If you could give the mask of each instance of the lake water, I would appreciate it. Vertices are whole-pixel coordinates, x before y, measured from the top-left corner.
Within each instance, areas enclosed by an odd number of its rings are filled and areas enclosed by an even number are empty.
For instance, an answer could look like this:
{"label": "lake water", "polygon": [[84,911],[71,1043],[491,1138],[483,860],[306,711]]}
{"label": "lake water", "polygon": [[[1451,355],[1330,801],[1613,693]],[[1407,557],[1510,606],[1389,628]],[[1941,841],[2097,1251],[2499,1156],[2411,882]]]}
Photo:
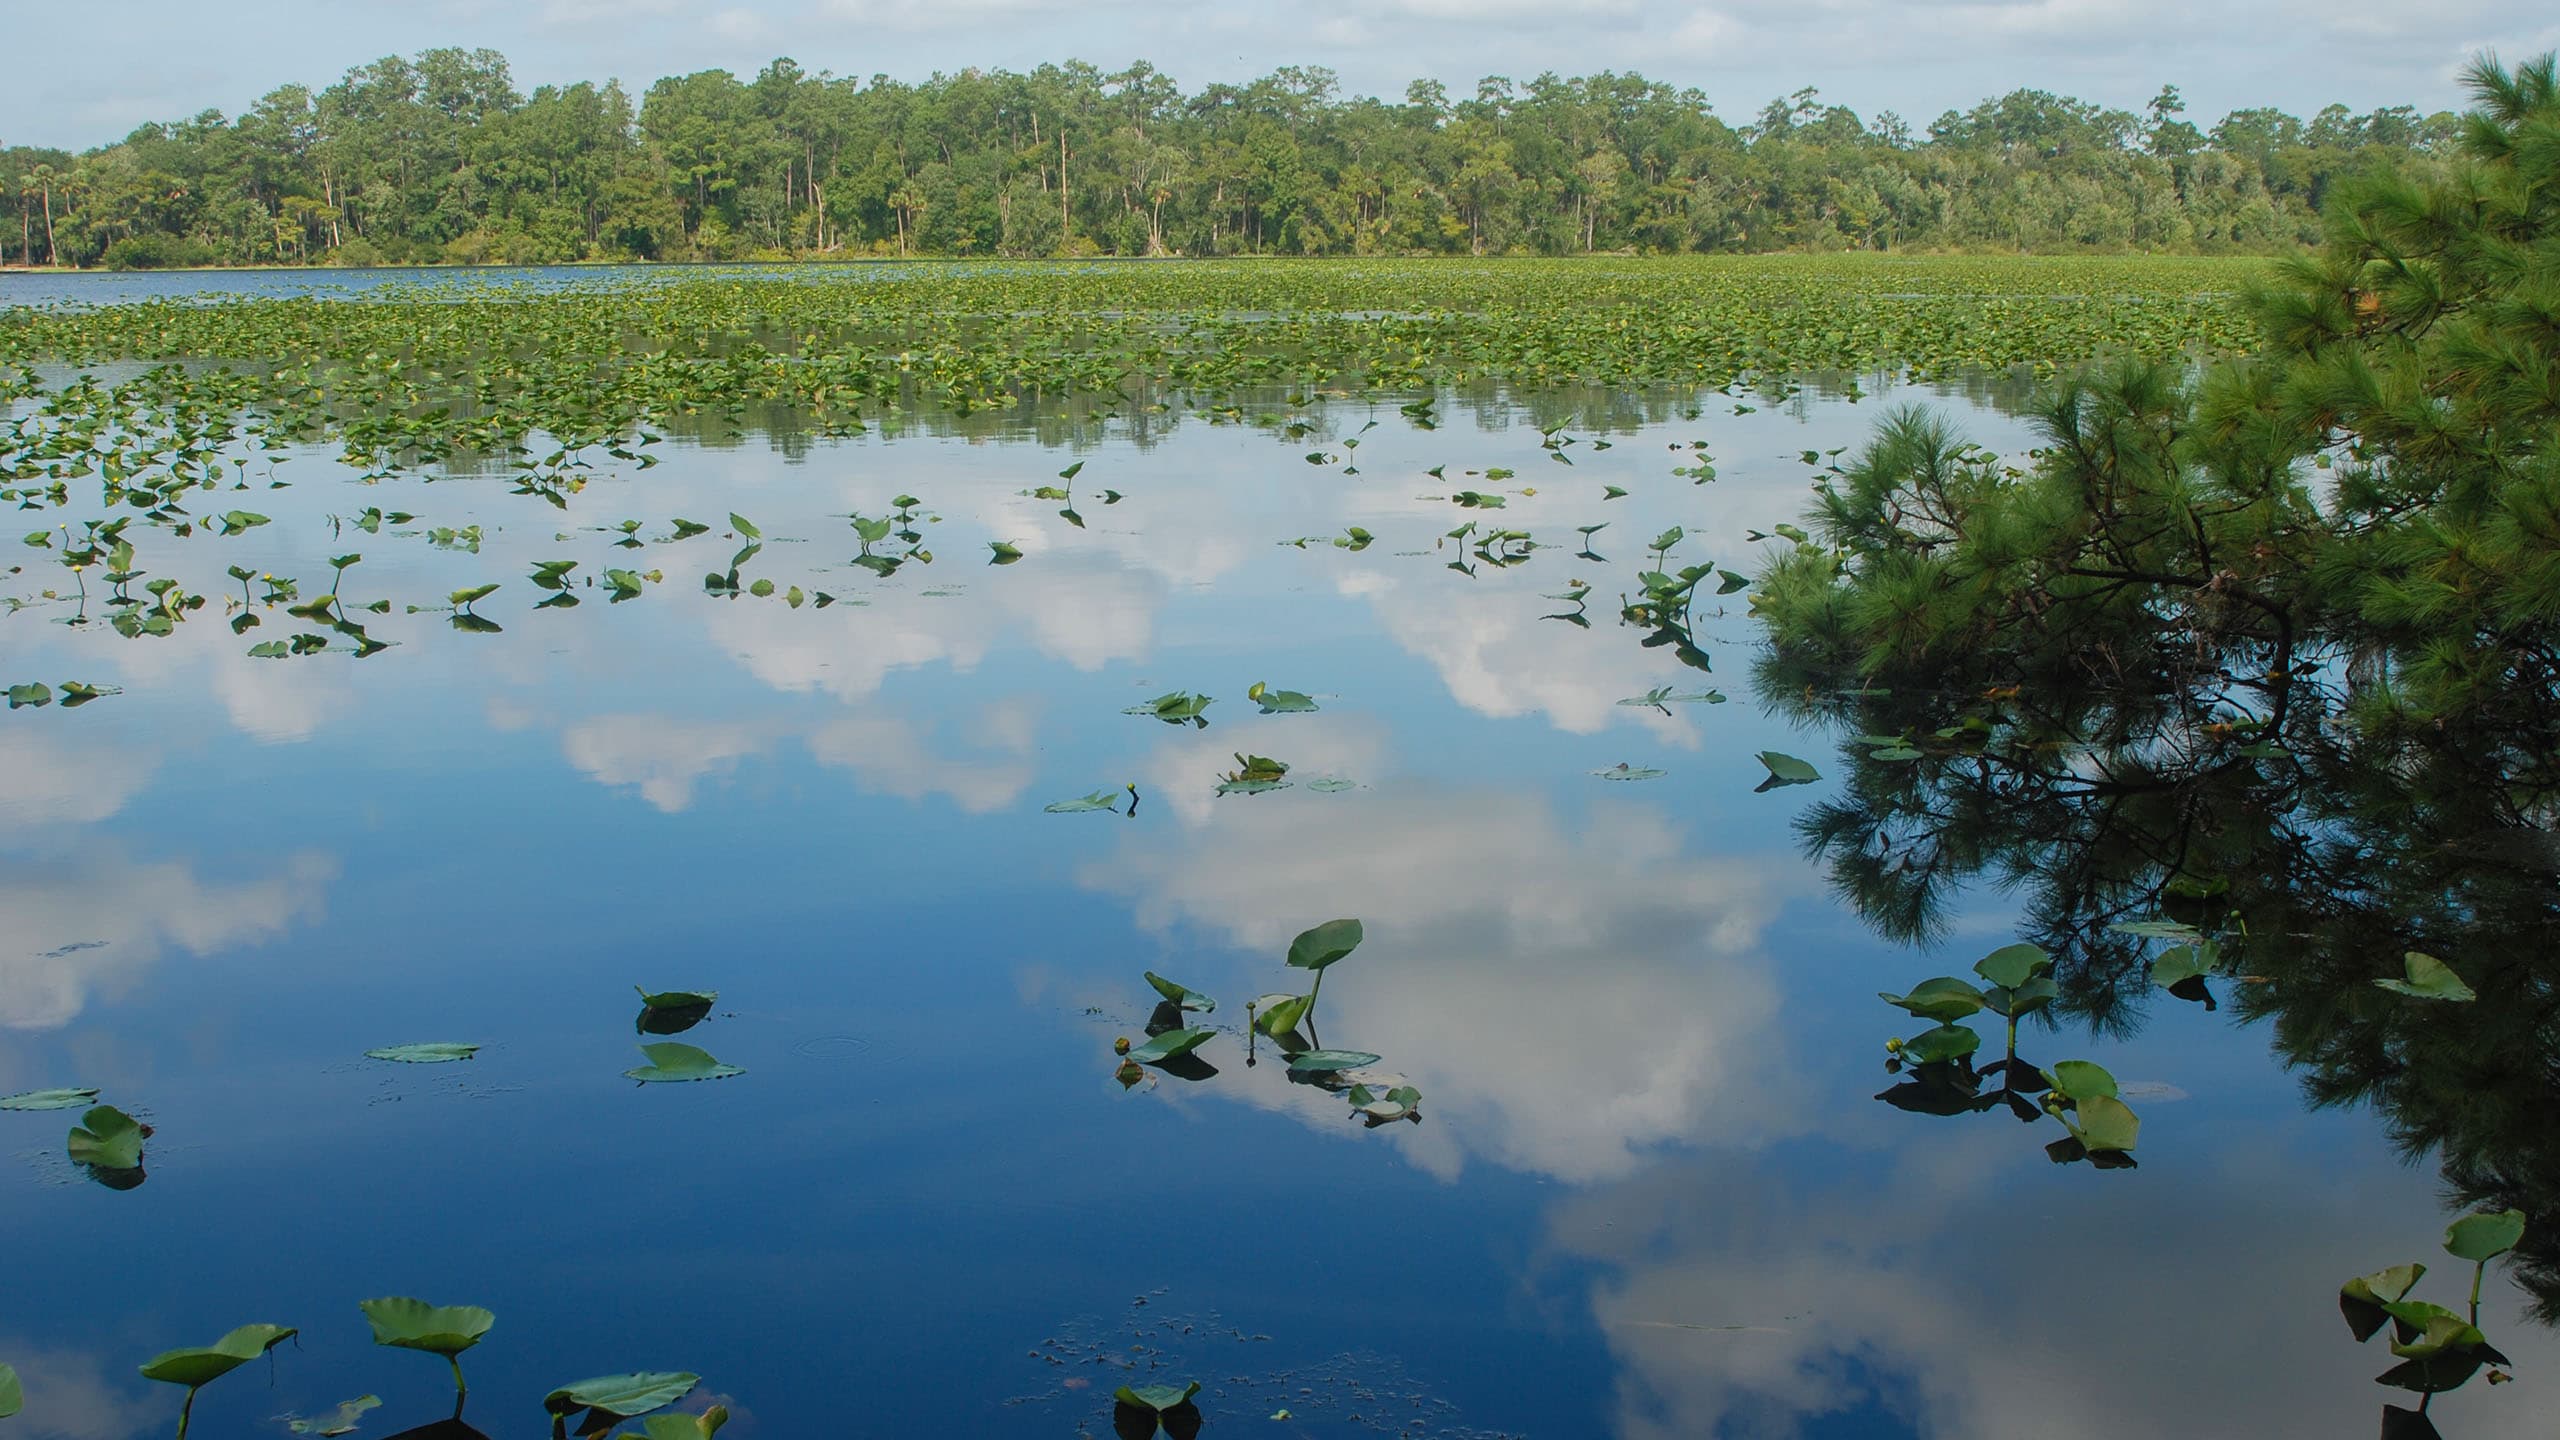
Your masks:
{"label": "lake water", "polygon": [[[434,1357],[372,1346],[355,1301],[394,1293],[490,1307],[498,1325],[464,1360],[480,1431],[539,1435],[544,1392],[589,1373],[691,1369],[745,1437],[1110,1434],[1116,1385],[1195,1381],[1215,1433],[1294,1436],[2324,1436],[2371,1431],[2387,1356],[2344,1335],[2334,1301],[2342,1278],[2426,1255],[2458,1296],[2433,1165],[2405,1162],[2371,1110],[2309,1108],[2260,1027],[2162,998],[2122,1033],[2029,1029],[2034,1054],[2104,1063],[2144,1116],[2138,1170],[2049,1162],[2058,1127],[1881,1105],[1886,1039],[1921,1026],[1872,996],[1966,967],[2019,932],[2016,896],[1967,889],[1933,950],[1881,940],[1803,852],[1790,822],[1839,781],[1756,792],[1768,749],[1839,771],[1837,737],[1797,730],[1753,694],[1746,594],[1700,604],[1695,666],[1616,617],[1658,531],[1686,530],[1672,560],[1758,571],[1753,532],[1801,517],[1814,452],[1857,443],[1886,399],[1934,398],[2000,451],[2031,444],[2021,424],[1961,394],[1761,400],[1444,404],[1439,429],[1348,401],[1293,409],[1306,435],[1166,418],[1044,441],[1018,428],[669,442],[652,470],[608,469],[556,511],[485,475],[367,485],[314,450],[223,498],[273,523],[149,550],[142,564],[218,598],[168,637],[127,641],[66,600],[0,618],[6,679],[123,686],[121,695],[0,716],[0,1091],[87,1085],[155,1126],[140,1187],[108,1189],[64,1159],[66,1113],[0,1113],[1,1355],[26,1378],[25,1436],[163,1435],[178,1397],[133,1367],[253,1320],[300,1326],[299,1341],[203,1392],[195,1435],[256,1436],[371,1392],[375,1435],[444,1415],[451,1382]],[[1307,980],[1281,962],[1298,931],[1357,916],[1366,943],[1326,974],[1317,1026],[1419,1088],[1420,1120],[1371,1127],[1244,1030],[1246,1001]],[[267,660],[247,650],[312,628],[269,606],[245,634],[225,622],[226,564],[327,589],[330,557],[353,552],[341,589],[390,650]],[[2532,1388],[2556,1350],[2494,1271],[2482,1318],[2527,1383],[2440,1397],[2446,1435],[2547,1434]],[[1115,1079],[1114,1037],[1146,1040],[1151,971],[1217,998],[1204,1078]],[[711,1084],[636,1084],[635,987],[719,991],[713,1014],[680,1036],[745,1072]],[[930,561],[874,575],[845,516],[886,514],[907,493]],[[1504,568],[1445,535],[1469,519],[1550,544]],[[1213,695],[1203,729],[1121,712],[1174,689]],[[367,1049],[438,1040],[482,1046],[466,1064],[390,1065]],[[1219,794],[1239,752],[1287,762],[1286,789]],[[731,511],[764,535],[733,599],[702,586],[738,549]],[[572,608],[535,609],[534,560],[576,558]],[[495,580],[480,634],[416,606]],[[628,604],[583,583],[611,565],[664,573]],[[1046,813],[1052,803],[1129,786],[1135,812]],[[1315,713],[1257,714],[1255,682],[1312,695]],[[1663,686],[1727,703],[1619,704]],[[1080,461],[1069,504],[1028,495]],[[1720,476],[1675,477],[1703,438]],[[477,554],[422,532],[479,524]],[[32,563],[10,593],[65,587]]]}

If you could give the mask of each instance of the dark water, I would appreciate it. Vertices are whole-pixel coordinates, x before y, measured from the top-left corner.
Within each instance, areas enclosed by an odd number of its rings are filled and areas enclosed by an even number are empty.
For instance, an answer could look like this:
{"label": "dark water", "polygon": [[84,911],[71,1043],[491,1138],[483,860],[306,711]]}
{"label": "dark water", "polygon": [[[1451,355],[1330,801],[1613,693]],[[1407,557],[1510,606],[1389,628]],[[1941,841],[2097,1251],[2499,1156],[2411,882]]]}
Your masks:
{"label": "dark water", "polygon": [[[1557,465],[1516,415],[1454,411],[1426,434],[1385,408],[1333,404],[1303,441],[1194,422],[1070,450],[986,435],[669,445],[655,470],[600,478],[559,513],[483,477],[366,486],[315,453],[244,497],[275,524],[166,551],[154,567],[219,597],[230,562],[326,585],[328,555],[361,551],[344,593],[395,601],[379,656],[253,660],[247,646],[297,629],[279,609],[239,637],[210,609],[166,639],[126,641],[55,603],[0,619],[6,679],[116,683],[123,695],[0,716],[0,1089],[92,1085],[155,1125],[140,1189],[91,1184],[62,1158],[67,1113],[0,1114],[1,1353],[27,1380],[19,1436],[166,1434],[178,1397],[133,1367],[253,1320],[301,1326],[300,1342],[204,1391],[194,1434],[249,1436],[373,1392],[372,1435],[443,1415],[450,1383],[434,1357],[371,1346],[356,1300],[395,1293],[493,1308],[498,1326],[467,1358],[473,1422],[493,1436],[542,1434],[545,1390],[600,1371],[690,1369],[737,1415],[728,1436],[1107,1435],[1115,1385],[1199,1379],[1211,1433],[1287,1436],[2251,1436],[2371,1433],[2385,1355],[2349,1342],[2332,1302],[2341,1278],[2435,1251],[2447,1211],[2368,1111],[2308,1109],[2259,1028],[2164,1001],[2129,1035],[2038,1034],[2037,1051],[2107,1064],[2145,1117],[2138,1171],[2048,1163],[2054,1127],[1912,1115],[1878,1104],[1885,1038],[1917,1027],[1875,998],[2008,942],[2017,901],[1969,892],[1934,954],[1887,945],[1830,893],[1788,826],[1834,782],[1755,794],[1763,748],[1837,761],[1754,700],[1742,595],[1697,626],[1708,675],[1614,619],[1657,530],[1686,527],[1674,559],[1759,568],[1745,532],[1798,516],[1816,451],[1856,441],[1878,407],[1815,399],[1593,429]],[[1245,1000],[1305,979],[1280,963],[1294,933],[1337,915],[1363,919],[1367,943],[1326,976],[1321,1038],[1376,1053],[1422,1091],[1422,1121],[1372,1128],[1242,1038]],[[1114,1082],[1113,1037],[1144,1038],[1150,969],[1218,998],[1209,1078]],[[2441,1398],[2448,1436],[2547,1434],[2532,1388],[2555,1350],[2494,1272],[2483,1318],[2528,1383]],[[715,1014],[682,1037],[747,1072],[716,1084],[635,1085],[634,986],[719,990]],[[552,556],[666,573],[633,603],[535,611],[529,562]],[[1557,548],[1464,575],[1443,533],[1471,518],[1561,540],[1597,521],[1599,562]],[[936,560],[870,576],[844,518],[906,492]],[[768,538],[746,571],[839,603],[705,595],[734,509]],[[486,635],[402,608],[493,579]],[[626,553],[599,526],[682,515],[719,530]],[[1119,713],[1173,688],[1214,694],[1205,731]],[[1216,795],[1237,750],[1289,761],[1290,789]],[[438,1039],[485,1046],[468,1064],[398,1067],[364,1050]],[[1078,458],[1078,529],[1023,493]],[[1046,814],[1044,804],[1133,782],[1136,814]],[[1255,714],[1254,681],[1317,696],[1318,714]],[[2028,444],[2018,423],[1948,398],[1995,449]],[[1663,684],[1732,698],[1657,711],[1615,703]],[[389,530],[482,523],[476,556]],[[1544,617],[1576,576],[1593,582],[1588,629]],[[331,523],[371,505],[421,517],[373,536]],[[1512,492],[1502,511],[1464,512],[1441,497],[1462,486]],[[1358,431],[1358,475],[1302,458]],[[1709,438],[1721,479],[1671,476]],[[1366,550],[1281,541],[1370,529]],[[1594,777],[1621,761],[1668,772],[1640,783]]]}

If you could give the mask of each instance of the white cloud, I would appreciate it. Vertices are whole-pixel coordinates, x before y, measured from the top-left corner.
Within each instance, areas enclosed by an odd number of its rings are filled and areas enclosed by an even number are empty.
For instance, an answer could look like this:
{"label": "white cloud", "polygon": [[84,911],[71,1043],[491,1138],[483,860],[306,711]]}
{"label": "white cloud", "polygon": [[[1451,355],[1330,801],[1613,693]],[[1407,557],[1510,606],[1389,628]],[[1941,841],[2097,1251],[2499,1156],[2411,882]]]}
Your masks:
{"label": "white cloud", "polygon": [[[1663,817],[1640,806],[1601,805],[1574,831],[1537,795],[1399,786],[1327,797],[1287,792],[1217,802],[1210,817],[1173,838],[1136,840],[1082,874],[1086,887],[1130,897],[1143,927],[1199,926],[1275,963],[1296,931],[1337,914],[1361,917],[1369,936],[1360,954],[1331,972],[1318,1022],[1326,1042],[1374,1051],[1423,1090],[1427,1119],[1418,1130],[1390,1127],[1418,1164],[1453,1175],[1466,1155],[1574,1181],[1624,1175],[1662,1143],[1751,1140],[1792,1127],[1787,1100],[1758,1077],[1784,1069],[1776,1022],[1780,994],[1758,942],[1789,882],[1761,860],[1695,856]],[[1346,1107],[1261,1066],[1248,1083],[1221,1091],[1338,1127]],[[1257,966],[1269,989],[1304,977]]]}
{"label": "white cloud", "polygon": [[774,738],[768,727],[741,722],[695,721],[654,714],[615,714],[573,722],[563,732],[563,751],[571,763],[603,785],[636,787],[644,800],[665,814],[689,809],[697,782],[731,772],[739,760],[763,752]]}
{"label": "white cloud", "polygon": [[110,850],[88,850],[65,856],[15,860],[0,877],[0,913],[9,916],[8,936],[0,953],[0,1028],[53,1029],[76,1019],[93,997],[116,998],[138,983],[169,945],[197,955],[273,937],[321,907],[325,885],[337,875],[336,861],[317,853],[294,854],[263,879],[235,883],[205,880],[187,863],[137,861]]}

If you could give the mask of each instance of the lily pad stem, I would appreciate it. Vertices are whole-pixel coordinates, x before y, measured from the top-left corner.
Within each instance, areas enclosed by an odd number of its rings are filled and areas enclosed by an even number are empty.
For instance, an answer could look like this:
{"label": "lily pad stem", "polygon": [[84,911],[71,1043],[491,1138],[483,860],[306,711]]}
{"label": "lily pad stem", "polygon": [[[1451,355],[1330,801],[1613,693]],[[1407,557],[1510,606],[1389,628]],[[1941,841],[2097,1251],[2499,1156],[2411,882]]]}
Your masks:
{"label": "lily pad stem", "polygon": [[188,1432],[193,1401],[196,1396],[198,1387],[190,1386],[187,1391],[182,1407],[180,1422],[176,1432],[177,1440],[184,1440]]}
{"label": "lily pad stem", "polygon": [[457,1395],[457,1399],[454,1413],[457,1420],[461,1417],[467,1396],[467,1387],[458,1360],[458,1355],[447,1355],[447,1359],[452,1369]]}

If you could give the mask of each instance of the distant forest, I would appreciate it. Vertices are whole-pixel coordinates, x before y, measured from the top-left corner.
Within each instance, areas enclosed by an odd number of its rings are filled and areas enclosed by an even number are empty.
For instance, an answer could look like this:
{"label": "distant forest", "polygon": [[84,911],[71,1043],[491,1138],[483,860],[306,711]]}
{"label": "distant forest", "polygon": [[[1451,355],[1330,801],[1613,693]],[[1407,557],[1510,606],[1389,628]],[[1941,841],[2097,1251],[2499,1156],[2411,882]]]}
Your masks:
{"label": "distant forest", "polygon": [[1700,93],[1628,74],[1483,80],[1464,98],[1423,80],[1396,101],[1342,94],[1332,71],[1289,66],[1251,83],[1184,90],[1143,61],[1113,74],[1086,63],[859,83],[778,59],[749,81],[719,70],[659,80],[635,98],[616,81],[519,91],[497,52],[438,49],[363,65],[322,91],[287,84],[235,119],[211,110],[81,154],[23,146],[0,150],[0,262],[127,267],[254,263],[544,262],[874,256],[1574,254],[1916,249],[2045,252],[2255,252],[2315,239],[2322,196],[2339,176],[2447,152],[2459,128],[2452,115],[2332,106],[2307,120],[2270,108],[2239,110],[2202,129],[2168,86],[2139,114],[2027,88],[1915,127],[1890,111],[1867,118],[1803,89],[1729,125]]}

